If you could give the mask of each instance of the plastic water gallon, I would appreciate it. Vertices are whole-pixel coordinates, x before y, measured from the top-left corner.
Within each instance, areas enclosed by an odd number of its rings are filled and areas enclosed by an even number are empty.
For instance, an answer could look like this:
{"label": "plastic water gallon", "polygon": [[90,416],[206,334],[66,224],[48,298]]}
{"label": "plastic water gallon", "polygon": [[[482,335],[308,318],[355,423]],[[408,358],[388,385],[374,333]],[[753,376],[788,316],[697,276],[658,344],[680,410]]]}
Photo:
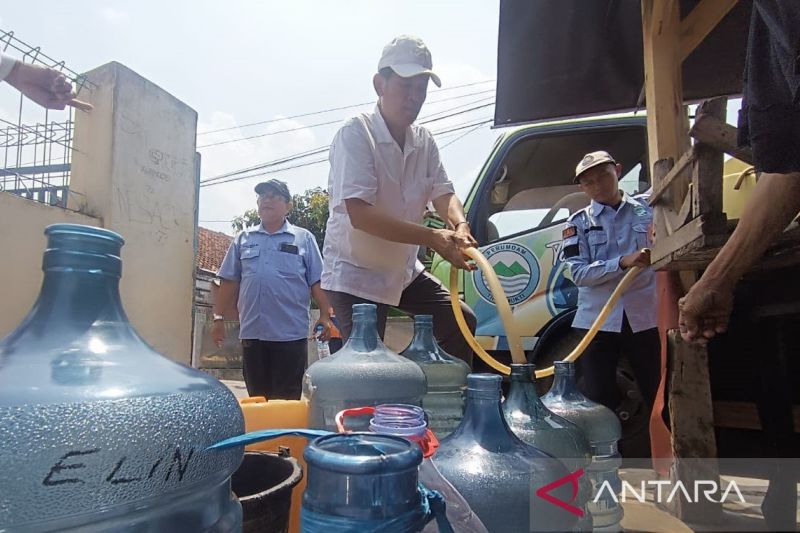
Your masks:
{"label": "plastic water gallon", "polygon": [[0,345],[0,530],[22,531],[141,532],[233,532],[241,529],[241,507],[231,492],[230,477],[242,460],[242,447],[221,451],[205,449],[214,442],[243,432],[243,417],[233,394],[212,376],[174,362],[152,350],[133,330],[121,306],[119,291],[122,237],[110,231],[86,226],[58,224],[45,229],[48,242],[43,261],[44,279],[36,304],[21,324]]}
{"label": "plastic water gallon", "polygon": [[622,460],[617,449],[617,443],[621,436],[621,425],[615,413],[607,408],[586,398],[577,388],[574,363],[563,361],[555,362],[555,379],[550,390],[541,400],[552,411],[580,427],[590,442],[592,450],[592,461],[589,468],[589,476],[592,481],[594,495],[602,494],[596,503],[593,497],[587,506],[592,515],[594,531],[612,532],[620,530],[620,522],[623,516],[623,510],[606,489],[601,490],[605,482],[618,494],[621,484],[617,473]]}
{"label": "plastic water gallon", "polygon": [[[419,405],[426,391],[425,375],[418,365],[386,348],[378,336],[376,306],[372,304],[355,304],[353,308],[353,328],[347,342],[339,351],[311,365],[304,376],[303,395],[310,402],[309,423],[310,428],[336,431],[335,416],[341,411],[348,408],[396,403]],[[352,430],[367,429],[369,418],[351,422]]]}
{"label": "plastic water gallon", "polygon": [[422,406],[428,417],[428,426],[440,439],[448,435],[459,424],[463,414],[466,379],[471,369],[465,362],[450,355],[443,351],[433,336],[433,323],[431,315],[415,315],[414,320],[414,336],[408,347],[399,354],[417,363],[422,369],[427,379],[427,392],[422,399]]}

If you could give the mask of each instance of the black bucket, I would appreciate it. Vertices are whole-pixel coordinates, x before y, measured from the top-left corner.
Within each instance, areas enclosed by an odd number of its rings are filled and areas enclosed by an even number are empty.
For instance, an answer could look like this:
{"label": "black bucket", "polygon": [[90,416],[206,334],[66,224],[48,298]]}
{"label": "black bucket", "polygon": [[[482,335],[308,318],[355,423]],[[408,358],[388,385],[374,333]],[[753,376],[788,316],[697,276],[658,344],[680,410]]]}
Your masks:
{"label": "black bucket", "polygon": [[302,469],[294,458],[266,452],[249,451],[244,454],[243,462],[231,478],[232,490],[241,503],[243,512],[243,533],[285,533],[288,529],[292,491],[302,478]]}

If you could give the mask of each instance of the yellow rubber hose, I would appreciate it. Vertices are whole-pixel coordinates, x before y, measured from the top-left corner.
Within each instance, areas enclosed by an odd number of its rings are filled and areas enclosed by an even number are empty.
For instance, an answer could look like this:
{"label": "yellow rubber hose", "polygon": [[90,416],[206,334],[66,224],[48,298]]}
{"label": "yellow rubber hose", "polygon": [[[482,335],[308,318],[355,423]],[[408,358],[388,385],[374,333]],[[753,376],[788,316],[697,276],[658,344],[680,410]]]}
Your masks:
{"label": "yellow rubber hose", "polygon": [[[486,280],[505,330],[513,363],[518,364],[527,362],[522,345],[521,336],[504,291],[494,270],[480,251],[474,248],[464,250],[465,255],[473,259],[483,274]],[[484,350],[476,340],[466,323],[460,304],[458,293],[458,270],[451,266],[450,275],[450,295],[452,308],[460,330],[470,346],[479,357],[492,368],[506,375],[510,374],[510,367],[499,362]],[[573,362],[579,358],[591,342],[622,294],[641,270],[641,267],[632,267],[614,290],[589,330],[581,341],[564,360]],[[554,366],[535,371],[538,379],[554,374]]]}

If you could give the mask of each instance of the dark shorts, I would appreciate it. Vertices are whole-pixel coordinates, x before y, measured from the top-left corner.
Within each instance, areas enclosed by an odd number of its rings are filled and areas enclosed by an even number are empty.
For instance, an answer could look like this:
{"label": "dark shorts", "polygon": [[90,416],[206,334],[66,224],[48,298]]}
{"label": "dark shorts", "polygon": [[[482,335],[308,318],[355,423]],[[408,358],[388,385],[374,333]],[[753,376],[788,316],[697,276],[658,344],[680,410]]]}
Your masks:
{"label": "dark shorts", "polygon": [[[433,316],[434,335],[444,351],[463,360],[472,367],[473,351],[461,333],[454,316],[450,301],[450,294],[440,281],[426,271],[416,277],[403,292],[397,308],[411,315],[422,314],[429,314]],[[347,293],[325,290],[328,296],[338,321],[340,331],[344,340],[349,336],[352,326],[352,305],[360,303],[376,303]],[[383,339],[389,306],[384,304],[377,304],[378,332]],[[461,309],[470,330],[474,333],[477,321],[474,312],[462,301]]]}

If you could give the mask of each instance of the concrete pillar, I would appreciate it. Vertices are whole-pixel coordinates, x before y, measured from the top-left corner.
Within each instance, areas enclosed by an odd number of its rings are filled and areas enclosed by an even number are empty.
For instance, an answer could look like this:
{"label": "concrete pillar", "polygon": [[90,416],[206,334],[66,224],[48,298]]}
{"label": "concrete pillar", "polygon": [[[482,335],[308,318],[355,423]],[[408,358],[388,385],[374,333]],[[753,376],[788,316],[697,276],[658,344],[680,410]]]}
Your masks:
{"label": "concrete pillar", "polygon": [[126,240],[123,253],[122,301],[133,325],[148,343],[158,351],[181,363],[190,364],[192,346],[196,216],[198,205],[198,180],[195,166],[196,112],[167,92],[119,63],[109,63],[87,73],[88,78],[95,86],[80,94],[96,107],[91,113],[76,113],[74,145],[70,189],[70,207],[101,219],[103,227],[119,232]]}

